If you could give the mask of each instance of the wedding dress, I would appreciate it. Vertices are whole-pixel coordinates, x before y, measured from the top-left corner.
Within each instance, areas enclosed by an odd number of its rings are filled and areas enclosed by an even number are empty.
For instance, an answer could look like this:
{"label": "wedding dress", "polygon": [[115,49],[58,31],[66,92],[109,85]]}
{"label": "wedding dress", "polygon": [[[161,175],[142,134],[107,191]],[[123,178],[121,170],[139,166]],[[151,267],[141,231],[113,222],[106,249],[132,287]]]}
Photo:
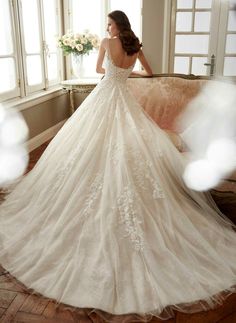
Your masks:
{"label": "wedding dress", "polygon": [[210,309],[221,303],[226,297],[236,291],[236,236],[233,223],[218,210],[209,194],[192,191],[185,186],[182,175],[186,162],[164,133],[144,111],[127,89],[126,80],[134,67],[122,68],[116,66],[110,56],[106,53],[106,72],[105,76],[53,139],[32,171],[24,177],[2,205],[0,213],[0,264],[27,287],[45,296],[79,308],[89,308],[103,315],[137,313],[141,320],[153,315],[165,320],[173,315],[173,310],[189,312]]}

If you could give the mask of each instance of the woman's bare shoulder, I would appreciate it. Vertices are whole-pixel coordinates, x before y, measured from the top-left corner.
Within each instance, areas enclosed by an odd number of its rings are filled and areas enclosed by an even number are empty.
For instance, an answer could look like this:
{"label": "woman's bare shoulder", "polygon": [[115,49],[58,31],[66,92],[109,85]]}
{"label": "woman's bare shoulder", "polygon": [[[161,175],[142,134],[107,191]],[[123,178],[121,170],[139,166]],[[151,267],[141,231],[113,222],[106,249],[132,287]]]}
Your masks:
{"label": "woman's bare shoulder", "polygon": [[110,48],[114,48],[114,50],[120,50],[122,49],[122,45],[121,41],[118,37],[116,38],[112,38],[108,40],[109,42],[109,46]]}
{"label": "woman's bare shoulder", "polygon": [[108,43],[109,39],[105,37],[106,38],[103,38],[101,42],[101,46],[105,48],[106,50],[108,46]]}
{"label": "woman's bare shoulder", "polygon": [[121,41],[119,37],[114,37],[116,38],[110,38],[109,40],[110,44],[119,45],[121,44]]}

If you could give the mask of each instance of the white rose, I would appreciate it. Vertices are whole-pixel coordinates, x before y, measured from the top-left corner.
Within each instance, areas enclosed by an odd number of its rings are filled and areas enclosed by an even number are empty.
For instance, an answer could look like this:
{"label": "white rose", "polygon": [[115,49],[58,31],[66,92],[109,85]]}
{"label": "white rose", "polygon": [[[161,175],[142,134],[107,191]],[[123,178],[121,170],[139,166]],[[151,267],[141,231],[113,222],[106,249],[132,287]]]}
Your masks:
{"label": "white rose", "polygon": [[71,42],[69,38],[65,38],[67,39],[63,39],[63,44],[66,46],[70,46],[70,42]]}
{"label": "white rose", "polygon": [[88,41],[87,40],[85,37],[81,37],[81,44],[87,44]]}
{"label": "white rose", "polygon": [[69,44],[69,45],[73,50],[76,46],[76,41],[74,39],[70,39]]}
{"label": "white rose", "polygon": [[94,38],[93,34],[90,33],[87,35],[87,38],[91,43]]}
{"label": "white rose", "polygon": [[98,42],[99,40],[99,36],[95,34],[93,36]]}
{"label": "white rose", "polygon": [[98,48],[99,46],[99,41],[98,40],[94,38],[92,41],[92,43],[93,47]]}
{"label": "white rose", "polygon": [[82,36],[81,34],[77,33],[76,35],[75,33],[75,38],[76,40],[80,40]]}
{"label": "white rose", "polygon": [[82,44],[78,44],[77,43],[76,48],[79,52],[83,51],[83,45]]}

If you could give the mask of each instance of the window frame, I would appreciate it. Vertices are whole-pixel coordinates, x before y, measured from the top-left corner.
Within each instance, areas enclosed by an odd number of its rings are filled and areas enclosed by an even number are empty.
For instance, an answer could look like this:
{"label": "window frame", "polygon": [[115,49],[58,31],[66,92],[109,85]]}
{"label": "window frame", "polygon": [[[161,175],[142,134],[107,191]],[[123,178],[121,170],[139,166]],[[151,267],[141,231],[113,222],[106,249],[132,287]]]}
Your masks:
{"label": "window frame", "polygon": [[[35,92],[42,90],[46,88],[46,80],[44,62],[44,53],[45,49],[43,45],[42,24],[43,26],[42,19],[42,9],[40,4],[41,0],[35,0],[37,4],[38,13],[39,31],[39,38],[40,48],[38,53],[26,53],[25,44],[25,37],[23,27],[23,25],[22,4],[20,0],[19,13],[19,20],[21,28],[20,29],[20,36],[22,40],[21,46],[22,50],[22,56],[21,54],[24,73],[25,95],[26,96]],[[26,63],[27,57],[32,56],[36,56],[34,55],[38,55],[40,56],[41,68],[42,78],[42,82],[35,85],[29,85],[28,83],[27,70],[27,65]]]}
{"label": "window frame", "polygon": [[[206,74],[193,74],[195,75],[208,78],[213,76],[214,77],[220,77],[225,79],[229,79],[232,81],[236,81],[236,76],[234,71],[232,75],[224,75],[225,58],[231,57],[235,59],[236,53],[232,53],[230,54],[226,53],[226,41],[227,35],[236,35],[236,30],[228,30],[228,25],[229,13],[233,6],[230,2],[230,0],[224,1],[216,0],[212,0],[211,10],[210,9],[196,8],[195,7],[196,0],[193,0],[193,9],[177,9],[177,0],[172,0],[171,32],[171,37],[169,57],[170,57],[169,73],[174,73],[174,61],[175,57],[190,57],[190,61],[188,74],[192,73],[192,58],[197,57],[207,57],[207,65]],[[209,33],[207,32],[183,32],[184,35],[189,34],[209,34],[209,39],[208,54],[179,54],[175,53],[175,36],[182,33],[176,31],[176,13],[179,11],[190,11],[194,13],[199,12],[210,11],[211,13],[210,29]],[[213,74],[211,73],[210,66],[215,68],[212,68]],[[194,24],[194,18],[191,23]]]}
{"label": "window frame", "polygon": [[[169,73],[175,73],[174,71],[175,57],[188,57],[189,59],[188,73],[185,74],[191,75],[193,73],[191,73],[193,65],[193,58],[197,57],[202,58],[206,58],[206,62],[207,62],[209,55],[209,53],[204,54],[196,53],[176,53],[175,50],[175,40],[177,35],[204,35],[209,36],[208,43],[208,47],[210,46],[212,34],[211,36],[211,25],[209,31],[194,31],[195,15],[196,12],[211,12],[210,25],[211,23],[212,17],[212,13],[214,9],[214,4],[212,1],[212,5],[211,9],[207,8],[195,8],[195,0],[193,1],[193,5],[192,8],[177,8],[177,0],[173,0],[175,1],[172,1],[171,20],[171,29],[170,50],[170,54]],[[192,15],[191,27],[191,31],[177,31],[176,28],[176,23],[177,13],[180,12],[190,12]],[[208,50],[209,52],[209,47]]]}
{"label": "window frame", "polygon": [[[26,57],[34,54],[26,54],[25,48],[23,24],[22,7],[21,0],[9,0],[10,7],[11,22],[13,45],[13,51],[12,55],[0,55],[0,58],[11,57],[15,60],[15,70],[17,83],[15,89],[3,92],[0,93],[0,102],[4,102],[10,100],[20,100],[38,93],[47,93],[46,91],[58,87],[65,74],[64,71],[64,60],[60,49],[57,49],[58,69],[58,78],[52,81],[48,81],[47,56],[47,48],[45,40],[45,29],[43,11],[43,0],[36,0],[37,4],[39,23],[40,51],[39,51],[42,69],[42,81],[40,84],[32,85],[28,85],[27,78]],[[58,37],[63,31],[63,4],[61,0],[55,0],[56,6],[56,17],[58,24]]]}
{"label": "window frame", "polygon": [[13,58],[13,59],[15,63],[15,73],[16,81],[15,88],[11,90],[3,92],[2,91],[0,95],[1,99],[0,101],[4,101],[10,99],[14,97],[20,96],[21,90],[20,73],[19,62],[19,58],[17,54],[19,51],[19,45],[17,40],[18,30],[18,29],[15,22],[16,22],[17,13],[15,9],[15,4],[13,0],[9,1],[9,11],[11,20],[10,22],[12,33],[12,42],[13,50],[12,54],[8,55],[0,55],[0,59],[3,58]]}

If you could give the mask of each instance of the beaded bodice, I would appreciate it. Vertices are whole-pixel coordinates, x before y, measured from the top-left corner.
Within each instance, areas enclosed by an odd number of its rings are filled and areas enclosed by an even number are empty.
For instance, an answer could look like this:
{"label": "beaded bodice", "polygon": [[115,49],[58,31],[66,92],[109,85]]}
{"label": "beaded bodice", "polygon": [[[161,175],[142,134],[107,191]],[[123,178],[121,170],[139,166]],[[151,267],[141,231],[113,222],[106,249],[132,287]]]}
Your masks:
{"label": "beaded bodice", "polygon": [[132,71],[134,64],[127,68],[123,68],[116,66],[106,51],[105,58],[105,74],[104,79],[109,80],[121,82],[125,82],[129,76]]}

